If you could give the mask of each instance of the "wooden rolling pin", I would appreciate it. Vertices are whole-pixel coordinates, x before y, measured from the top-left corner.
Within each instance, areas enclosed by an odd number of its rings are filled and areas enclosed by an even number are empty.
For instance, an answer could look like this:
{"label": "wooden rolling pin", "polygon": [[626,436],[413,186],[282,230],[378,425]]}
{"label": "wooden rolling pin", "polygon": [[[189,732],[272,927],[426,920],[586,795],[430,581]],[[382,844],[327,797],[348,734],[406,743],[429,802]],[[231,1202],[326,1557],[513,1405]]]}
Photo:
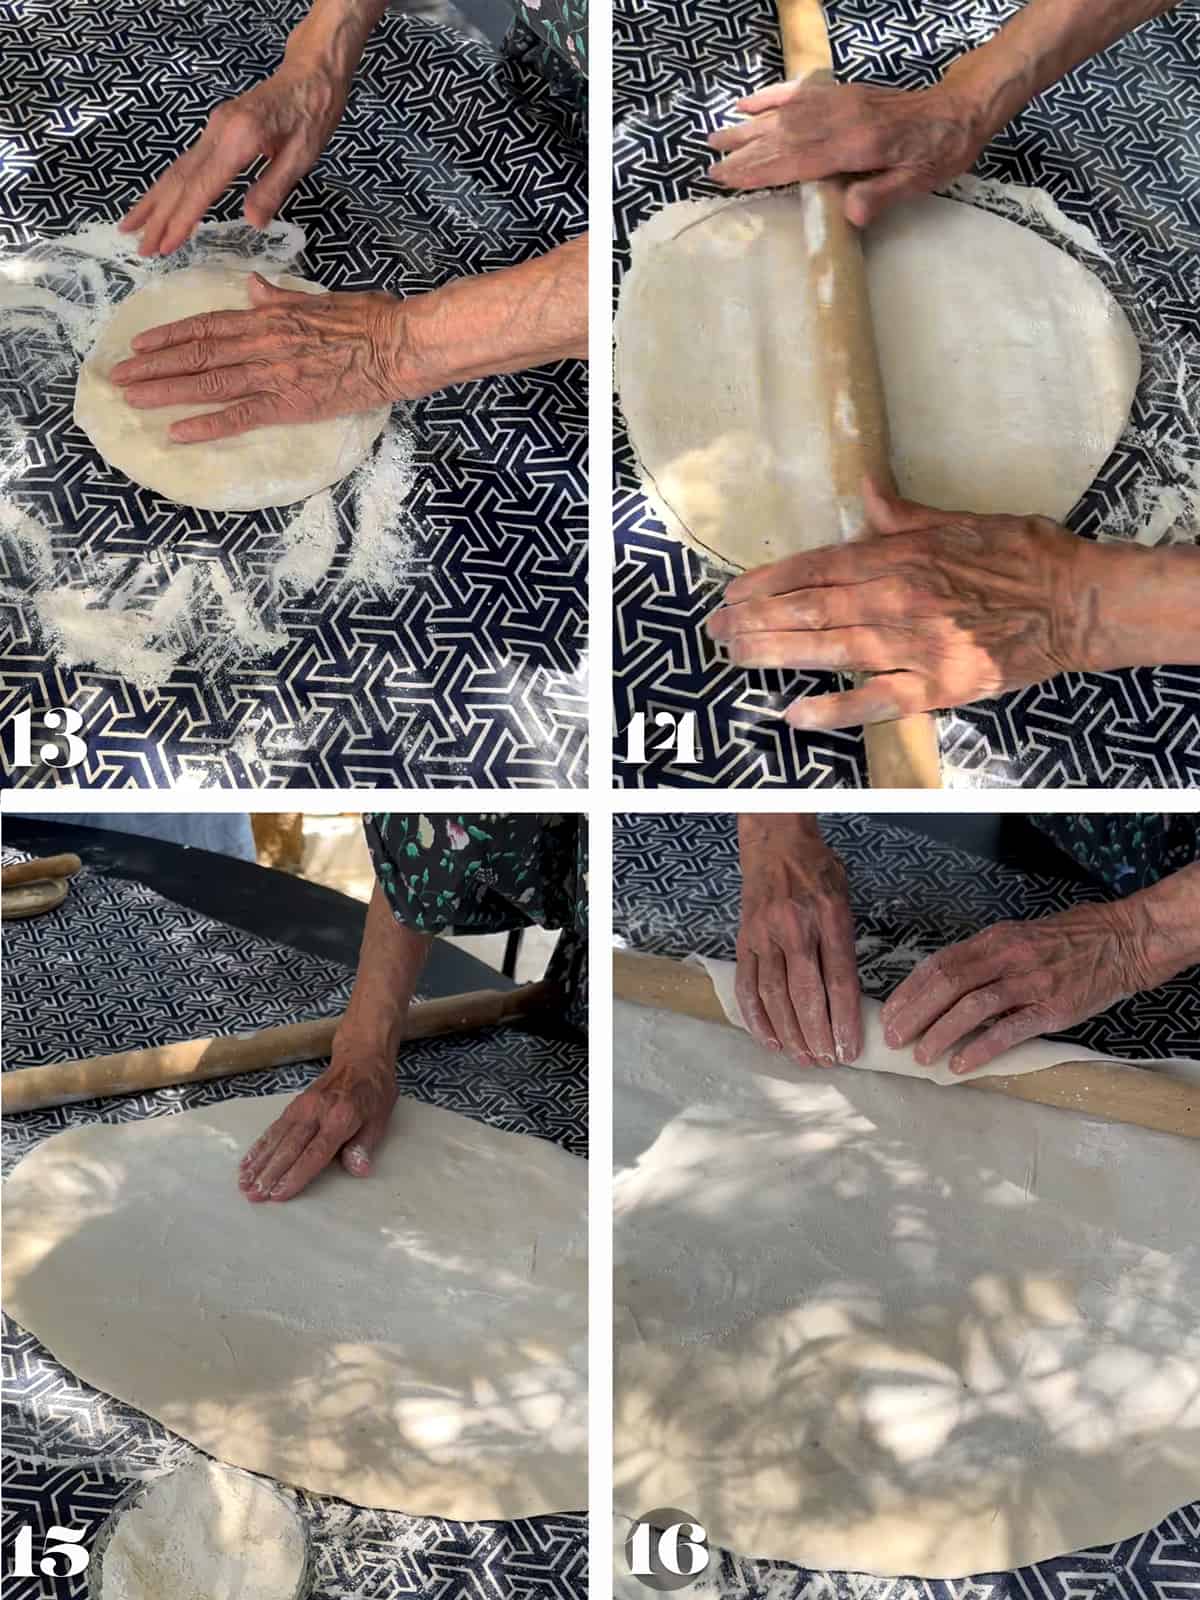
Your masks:
{"label": "wooden rolling pin", "polygon": [[[964,1078],[964,1086],[1103,1119],[1200,1139],[1200,1086],[1127,1062],[1067,1061],[1038,1072],[1012,1077]],[[704,968],[657,956],[618,951],[614,953],[614,993],[618,998],[732,1027]]]}
{"label": "wooden rolling pin", "polygon": [[8,888],[30,883],[71,877],[81,870],[82,864],[81,859],[73,853],[64,853],[53,857],[33,859],[0,868],[0,888]]}
{"label": "wooden rolling pin", "polygon": [[[824,393],[829,405],[827,426],[832,452],[833,485],[839,504],[854,504],[860,500],[864,476],[869,474],[882,489],[894,490],[886,415],[862,250],[858,234],[845,218],[842,182],[833,180],[806,185],[800,203],[815,210],[806,219],[806,234],[822,242],[810,265],[813,281],[826,278],[833,292],[817,301],[818,348],[824,358]],[[936,722],[932,715],[921,714],[864,729],[869,779],[874,788],[940,788],[941,771]],[[833,82],[833,64],[821,0],[777,0],[787,78]],[[851,432],[840,419],[848,401],[856,424]],[[863,537],[862,526],[849,537]]]}
{"label": "wooden rolling pin", "polygon": [[[209,1080],[328,1056],[340,1016],[268,1028],[249,1034],[180,1042],[157,1047],[38,1067],[22,1068],[0,1075],[0,1108],[9,1115],[77,1101]],[[540,981],[509,991],[484,990],[416,1004],[411,1008],[403,1037],[407,1040],[477,1030],[543,1009],[555,992],[555,986]]]}

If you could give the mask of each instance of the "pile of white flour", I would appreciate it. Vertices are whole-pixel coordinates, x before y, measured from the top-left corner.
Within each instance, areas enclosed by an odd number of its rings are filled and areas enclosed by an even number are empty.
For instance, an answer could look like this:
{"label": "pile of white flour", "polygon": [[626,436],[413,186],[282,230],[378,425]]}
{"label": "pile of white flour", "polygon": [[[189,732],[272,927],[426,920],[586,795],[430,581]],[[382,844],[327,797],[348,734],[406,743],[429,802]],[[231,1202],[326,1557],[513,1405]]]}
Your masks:
{"label": "pile of white flour", "polygon": [[306,1541],[299,1517],[278,1492],[263,1480],[197,1456],[189,1465],[155,1482],[118,1521],[102,1555],[100,1600],[248,1600],[294,1600],[306,1567]]}

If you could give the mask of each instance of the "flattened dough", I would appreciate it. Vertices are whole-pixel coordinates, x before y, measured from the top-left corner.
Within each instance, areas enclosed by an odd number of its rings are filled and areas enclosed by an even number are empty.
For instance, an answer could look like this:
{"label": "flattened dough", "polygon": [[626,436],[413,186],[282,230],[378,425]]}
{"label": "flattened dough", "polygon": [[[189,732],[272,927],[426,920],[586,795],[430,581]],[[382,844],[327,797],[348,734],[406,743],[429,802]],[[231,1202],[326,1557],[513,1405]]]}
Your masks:
{"label": "flattened dough", "polygon": [[[81,367],[76,396],[74,417],[106,462],[127,474],[132,480],[180,504],[213,511],[245,511],[295,503],[342,479],[365,459],[388,420],[390,407],[326,421],[277,425],[209,443],[181,445],[168,440],[168,429],[174,421],[224,408],[224,403],[136,410],[106,375],[132,352],[132,337],[146,329],[209,311],[249,309],[248,273],[232,267],[191,267],[157,278],[122,301]],[[318,284],[285,273],[273,279],[280,287],[317,294],[324,292]]]}
{"label": "flattened dough", "polygon": [[586,1163],[537,1138],[507,1133],[405,1098],[369,1180],[330,1170],[295,1202],[250,1207],[236,1188],[236,1161],[292,1098],[279,1094],[123,1125],[96,1125],[49,1139],[21,1162],[4,1189],[3,1293],[6,1310],[83,1380],[130,1403],[225,1462],[367,1506],[462,1519],[521,1517],[587,1506],[587,1387]]}
{"label": "flattened dough", "polygon": [[822,1570],[948,1578],[1009,1569],[1134,1535],[1194,1498],[1200,1481],[1200,1246],[1194,1220],[1200,1152],[1195,1142],[981,1093],[940,1093],[879,1072],[781,1067],[750,1039],[727,1028],[617,1002],[614,1007],[615,1293],[615,1503],[629,1517],[655,1506],[679,1506],[702,1520],[714,1545]]}
{"label": "flattened dough", "polygon": [[[812,279],[807,241],[814,235],[801,190],[726,200],[682,202],[664,208],[636,231],[616,323],[616,385],[647,492],[669,531],[731,569],[754,566],[794,551],[839,542],[855,509],[836,506],[831,487],[827,413],[814,343],[820,282]],[[1136,340],[1120,307],[1092,272],[1027,228],[969,205],[930,196],[894,208],[866,234],[868,279],[899,487],[905,495],[946,509],[1064,517],[1097,474],[1125,425],[1141,368]]]}

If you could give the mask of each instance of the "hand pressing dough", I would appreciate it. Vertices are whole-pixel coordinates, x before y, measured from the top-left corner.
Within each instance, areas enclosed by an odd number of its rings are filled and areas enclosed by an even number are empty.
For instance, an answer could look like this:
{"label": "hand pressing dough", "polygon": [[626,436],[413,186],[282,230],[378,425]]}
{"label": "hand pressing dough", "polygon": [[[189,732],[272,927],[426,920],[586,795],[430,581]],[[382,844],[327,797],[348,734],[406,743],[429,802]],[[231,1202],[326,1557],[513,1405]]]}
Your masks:
{"label": "hand pressing dough", "polygon": [[[816,333],[823,285],[812,264],[819,244],[801,190],[667,206],[636,231],[616,322],[616,382],[647,494],[670,532],[728,568],[747,569],[801,550],[832,544],[857,531],[861,508],[837,505],[831,485],[829,423],[854,430],[846,403],[824,395]],[[930,196],[894,208],[865,235],[868,281],[899,489],[914,499],[951,510],[1066,516],[1108,457],[1127,419],[1141,367],[1136,340],[1120,307],[1092,272],[1027,228],[972,206]]]}
{"label": "hand pressing dough", "polygon": [[943,1579],[1004,1570],[1137,1534],[1195,1496],[1200,1479],[1200,1247],[1195,1230],[1197,1143],[990,1095],[933,1093],[873,1070],[789,1069],[730,1029],[617,1002],[614,1007],[615,1506],[630,1517],[654,1506],[680,1506],[703,1521],[713,1546],[817,1569]]}
{"label": "hand pressing dough", "polygon": [[272,1485],[200,1457],[155,1481],[137,1495],[136,1502],[118,1516],[101,1555],[99,1600],[231,1600],[297,1600],[307,1565],[306,1536],[298,1514]]}
{"label": "hand pressing dough", "polygon": [[20,1163],[4,1190],[3,1296],[6,1310],[82,1380],[135,1406],[225,1462],[362,1505],[459,1519],[510,1518],[583,1509],[587,1503],[587,1350],[586,1164],[543,1140],[503,1132],[429,1105],[403,1099],[370,1179],[329,1171],[295,1202],[251,1206],[236,1189],[240,1156],[292,1099],[279,1094],[123,1125],[99,1124],[49,1139]]}
{"label": "hand pressing dough", "polygon": [[[107,463],[141,484],[180,504],[207,510],[241,512],[297,502],[340,480],[364,461],[389,418],[390,407],[325,421],[274,425],[210,443],[180,444],[167,438],[172,422],[226,408],[227,403],[178,405],[142,410],[132,407],[107,374],[132,352],[132,338],[144,330],[207,312],[251,309],[247,272],[233,267],[191,267],[158,278],[122,301],[81,367],[76,396],[75,419]],[[317,284],[285,273],[271,280],[281,287],[316,294],[326,292]]]}
{"label": "hand pressing dough", "polygon": [[[911,1047],[893,1048],[884,1039],[881,1003],[864,996],[862,1002],[864,1045],[858,1061],[853,1064],[856,1069],[890,1073],[915,1078],[941,1087],[960,1085],[973,1078],[1010,1077],[1041,1071],[1068,1061],[1112,1062],[1112,1058],[1075,1044],[1038,1037],[1017,1045],[967,1077],[951,1072],[947,1054],[931,1065],[919,1064]],[[736,997],[736,962],[700,956],[687,958],[705,968],[727,1018],[737,1027],[747,1029]],[[1200,1084],[1200,1061],[1179,1060],[1154,1064],[1154,1068]]]}

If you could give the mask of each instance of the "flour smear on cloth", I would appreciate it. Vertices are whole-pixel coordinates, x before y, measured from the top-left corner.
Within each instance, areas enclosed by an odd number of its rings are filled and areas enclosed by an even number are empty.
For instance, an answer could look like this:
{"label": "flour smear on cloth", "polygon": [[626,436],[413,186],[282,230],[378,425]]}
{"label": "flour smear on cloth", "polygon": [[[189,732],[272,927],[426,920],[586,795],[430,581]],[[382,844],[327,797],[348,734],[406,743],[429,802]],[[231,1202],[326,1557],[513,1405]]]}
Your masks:
{"label": "flour smear on cloth", "polygon": [[[38,468],[39,442],[12,414],[0,415],[0,540],[5,556],[0,602],[33,614],[37,629],[62,666],[115,673],[141,691],[161,687],[182,662],[216,679],[268,658],[288,643],[288,609],[319,589],[324,607],[403,584],[416,563],[415,540],[403,509],[415,476],[413,435],[395,416],[387,423],[378,447],[343,484],[312,494],[281,527],[272,517],[255,519],[252,537],[220,559],[196,559],[166,532],[148,543],[149,554],[79,556],[68,517],[51,527],[21,507],[21,479]],[[168,264],[138,257],[135,240],[109,223],[95,223],[70,236],[45,239],[0,259],[0,345],[35,401],[74,377],[118,305],[132,292],[162,281],[165,274],[198,267],[262,271],[274,277],[297,263],[306,243],[303,229],[278,221],[262,232],[240,223],[207,224]],[[78,480],[78,493],[87,495],[87,477]]]}
{"label": "flour smear on cloth", "polygon": [[1002,1571],[1136,1535],[1194,1498],[1200,1478],[1200,1249],[1195,1228],[1197,1142],[955,1086],[950,1090],[875,1070],[794,1068],[732,1029],[617,1002],[614,1011],[615,1505],[630,1518],[653,1506],[680,1506],[703,1522],[712,1544],[751,1559],[791,1561],[815,1570],[943,1578]]}

